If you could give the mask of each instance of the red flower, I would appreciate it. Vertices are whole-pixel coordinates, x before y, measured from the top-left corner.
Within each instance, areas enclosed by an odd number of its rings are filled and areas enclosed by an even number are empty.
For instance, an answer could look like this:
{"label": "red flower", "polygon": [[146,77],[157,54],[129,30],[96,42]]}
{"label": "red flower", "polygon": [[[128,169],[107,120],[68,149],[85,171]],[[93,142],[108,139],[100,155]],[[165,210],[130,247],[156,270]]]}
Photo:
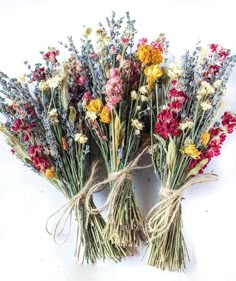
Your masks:
{"label": "red flower", "polygon": [[39,67],[41,68],[36,68],[33,73],[32,80],[33,81],[38,81],[40,82],[42,80],[46,80],[46,75],[44,67]]}
{"label": "red flower", "polygon": [[20,131],[23,127],[23,123],[22,120],[18,119],[17,119],[12,126],[12,130],[16,132]]}
{"label": "red flower", "polygon": [[176,112],[167,109],[163,109],[157,116],[157,123],[156,121],[154,132],[162,137],[162,138],[167,139],[169,135],[170,136],[177,136],[180,134],[179,123],[177,119],[177,115]]}
{"label": "red flower", "polygon": [[57,63],[57,58],[55,58],[59,55],[59,51],[57,50],[53,50],[55,51],[49,51],[43,55],[43,58],[49,62],[51,62],[53,64]]}
{"label": "red flower", "polygon": [[173,110],[173,111],[177,111],[177,112],[181,110],[183,106],[183,102],[176,100],[168,104],[169,108]]}
{"label": "red flower", "polygon": [[168,97],[169,99],[173,98],[177,98],[178,100],[183,102],[184,103],[187,98],[187,96],[183,91],[179,91],[175,88],[171,88],[173,89],[170,89],[168,93]]}
{"label": "red flower", "polygon": [[36,170],[45,172],[50,166],[50,163],[47,158],[45,154],[44,155],[44,150],[42,146],[40,145],[31,145],[28,147],[28,151],[32,162],[33,162],[33,166],[34,166]]}
{"label": "red flower", "polygon": [[228,112],[225,112],[221,118],[222,120],[222,124],[226,129],[228,133],[232,133],[234,129],[236,126],[236,116],[234,116]]}
{"label": "red flower", "polygon": [[216,52],[218,45],[219,44],[210,44],[210,46],[209,46],[211,51],[214,52]]}

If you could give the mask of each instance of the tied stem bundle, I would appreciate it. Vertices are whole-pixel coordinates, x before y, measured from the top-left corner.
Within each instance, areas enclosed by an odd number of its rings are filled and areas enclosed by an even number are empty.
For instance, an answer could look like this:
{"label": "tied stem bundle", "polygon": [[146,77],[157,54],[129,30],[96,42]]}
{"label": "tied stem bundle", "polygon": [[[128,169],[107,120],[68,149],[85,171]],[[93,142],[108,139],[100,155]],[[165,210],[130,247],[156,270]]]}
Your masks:
{"label": "tied stem bundle", "polygon": [[[89,214],[85,208],[85,201],[87,194],[91,187],[96,176],[97,172],[98,161],[92,165],[91,173],[90,176],[83,187],[78,194],[77,194],[48,218],[46,226],[47,232],[53,236],[55,243],[59,244],[58,237],[64,232],[68,223],[69,225],[65,239],[60,244],[64,244],[67,240],[70,233],[73,214],[75,215],[75,219],[77,223],[77,234],[75,255],[82,258],[82,263],[85,258],[87,263],[95,263],[98,258],[103,260],[107,258],[111,258],[115,261],[119,261],[122,257],[126,255],[125,250],[112,244],[108,241],[104,241],[103,232],[105,225],[104,221],[100,214]],[[59,214],[59,218],[52,232],[48,230],[49,223],[52,219],[56,219]],[[96,208],[91,197],[87,205],[91,208]]]}
{"label": "tied stem bundle", "polygon": [[[129,246],[131,247],[138,246],[144,238],[144,229],[143,227],[144,223],[140,214],[136,206],[132,185],[132,177],[131,172],[136,170],[145,169],[152,165],[138,166],[138,163],[143,154],[147,152],[148,148],[147,147],[142,150],[140,154],[123,169],[109,174],[107,179],[96,184],[89,190],[85,201],[86,207],[90,213],[95,214],[101,213],[103,211],[108,207],[108,218],[105,230],[104,229],[105,240],[110,241],[116,245],[125,247]],[[108,184],[112,187],[105,203],[101,208],[92,208],[89,204],[92,194],[102,189],[103,186]]]}
{"label": "tied stem bundle", "polygon": [[175,190],[164,187],[161,188],[160,195],[160,200],[149,212],[147,216],[147,230],[149,242],[149,256],[148,263],[149,265],[158,267],[164,270],[167,269],[171,271],[181,271],[185,269],[185,260],[188,254],[183,235],[182,234],[181,207],[182,195],[187,188],[195,184],[206,183],[212,181],[216,181],[218,177],[214,174],[203,174],[192,178],[185,183],[181,188]]}

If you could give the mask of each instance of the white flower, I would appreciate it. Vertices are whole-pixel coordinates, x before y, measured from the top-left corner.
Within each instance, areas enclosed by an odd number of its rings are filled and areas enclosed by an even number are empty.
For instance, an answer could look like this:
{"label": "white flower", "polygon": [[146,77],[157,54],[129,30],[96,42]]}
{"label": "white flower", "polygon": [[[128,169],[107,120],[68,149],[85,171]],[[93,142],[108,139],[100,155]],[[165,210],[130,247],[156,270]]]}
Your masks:
{"label": "white flower", "polygon": [[183,131],[188,128],[192,128],[193,126],[193,122],[191,121],[186,121],[184,122],[179,124],[179,128]]}
{"label": "white flower", "polygon": [[212,105],[208,102],[202,102],[200,105],[203,111],[206,111],[212,108]]}
{"label": "white flower", "polygon": [[137,106],[136,108],[138,112],[139,111],[141,110],[141,106]]}
{"label": "white flower", "polygon": [[57,76],[48,79],[47,82],[48,86],[53,89],[57,88],[61,83],[63,79],[64,78],[59,75],[55,75]]}
{"label": "white flower", "polygon": [[136,100],[137,98],[137,92],[134,90],[132,90],[131,93],[131,98],[132,100]]}
{"label": "white flower", "polygon": [[50,120],[52,124],[53,125],[57,125],[55,124],[59,123],[57,109],[53,108],[55,109],[50,110],[48,113]]}
{"label": "white flower", "polygon": [[174,63],[170,63],[167,70],[167,75],[171,78],[169,79],[174,80],[180,77],[182,73],[182,69],[181,64],[179,60],[175,61]]}
{"label": "white flower", "polygon": [[55,109],[50,110],[48,114],[49,114],[50,117],[55,117],[56,116],[57,117],[58,116],[57,109],[53,108]]}
{"label": "white flower", "polygon": [[197,98],[200,99],[205,96],[207,96],[212,94],[216,91],[215,90],[210,84],[205,81],[202,81],[200,87],[197,92]]}
{"label": "white flower", "polygon": [[95,112],[91,112],[87,111],[86,114],[86,118],[92,120],[92,121],[96,120],[97,116]]}
{"label": "white flower", "polygon": [[78,134],[75,134],[74,138],[76,142],[78,142],[80,144],[85,144],[88,140],[88,138],[84,135],[80,133],[76,133]]}
{"label": "white flower", "polygon": [[141,102],[146,102],[148,99],[145,95],[142,95],[140,96]]}
{"label": "white flower", "polygon": [[136,128],[134,134],[136,135],[140,135],[140,133],[141,131],[137,129]]}
{"label": "white flower", "polygon": [[39,89],[42,91],[46,91],[44,90],[48,89],[49,86],[48,86],[47,82],[42,80],[43,81],[40,81],[39,85]]}
{"label": "white flower", "polygon": [[204,48],[201,48],[199,54],[198,63],[201,64],[202,64],[204,60],[207,56],[208,52],[208,49]]}
{"label": "white flower", "polygon": [[142,130],[144,126],[143,125],[142,123],[137,120],[139,119],[132,119],[131,122],[131,126],[135,128],[135,129]]}
{"label": "white flower", "polygon": [[219,88],[221,86],[222,82],[222,80],[218,80],[220,79],[216,80],[213,84],[214,88]]}
{"label": "white flower", "polygon": [[148,93],[148,91],[147,86],[141,86],[139,89],[139,93],[143,94],[144,95]]}

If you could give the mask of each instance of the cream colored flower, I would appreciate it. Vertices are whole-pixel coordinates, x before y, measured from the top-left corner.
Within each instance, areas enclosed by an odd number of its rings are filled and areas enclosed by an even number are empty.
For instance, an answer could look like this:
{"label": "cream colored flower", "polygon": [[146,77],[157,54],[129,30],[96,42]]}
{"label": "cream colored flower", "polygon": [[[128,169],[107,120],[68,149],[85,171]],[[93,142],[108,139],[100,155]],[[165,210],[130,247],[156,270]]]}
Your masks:
{"label": "cream colored flower", "polygon": [[132,90],[131,93],[131,98],[132,100],[136,100],[138,95],[137,96],[137,92],[134,90]]}
{"label": "cream colored flower", "polygon": [[139,111],[141,110],[141,106],[137,106],[136,108],[138,112]]}
{"label": "cream colored flower", "polygon": [[88,140],[88,138],[84,135],[82,133],[78,133],[76,134],[75,134],[74,138],[76,142],[78,142],[80,144],[85,144]]}
{"label": "cream colored flower", "polygon": [[91,120],[92,121],[96,120],[97,118],[97,114],[94,112],[86,111],[86,118]]}
{"label": "cream colored flower", "polygon": [[135,129],[134,135],[135,134],[136,135],[140,135],[141,131],[142,130]]}
{"label": "cream colored flower", "polygon": [[26,79],[24,75],[21,76],[20,75],[17,79],[17,82],[21,84],[22,88],[25,84],[26,83]]}
{"label": "cream colored flower", "polygon": [[208,49],[206,48],[201,48],[199,54],[198,63],[201,64],[202,64],[204,60],[207,56],[208,52]]}
{"label": "cream colored flower", "polygon": [[50,110],[48,114],[50,120],[53,126],[54,125],[55,125],[59,123],[57,109],[53,108],[55,109]]}
{"label": "cream colored flower", "polygon": [[143,127],[143,123],[139,122],[138,119],[132,119],[131,122],[131,126],[139,130],[142,130],[144,126]]}
{"label": "cream colored flower", "polygon": [[179,124],[179,128],[183,131],[186,129],[191,129],[193,126],[193,122],[191,121],[186,121],[184,122]]}
{"label": "cream colored flower", "polygon": [[206,111],[212,108],[212,105],[208,102],[203,102],[200,104],[200,108],[201,107],[203,111]]}
{"label": "cream colored flower", "polygon": [[213,84],[213,87],[217,89],[218,88],[221,86],[222,82],[222,80],[218,80],[220,79],[216,80]]}
{"label": "cream colored flower", "polygon": [[202,81],[200,87],[197,92],[197,98],[200,99],[204,97],[205,96],[207,96],[212,94],[216,91],[215,90],[210,84],[205,81]]}
{"label": "cream colored flower", "polygon": [[141,102],[146,102],[148,99],[145,95],[142,95],[140,96]]}
{"label": "cream colored flower", "polygon": [[148,93],[148,89],[147,86],[141,86],[139,89],[139,93],[144,94],[142,95],[146,95]]}
{"label": "cream colored flower", "polygon": [[48,89],[49,87],[47,82],[42,80],[43,81],[40,81],[39,85],[39,89],[42,91],[44,91]]}
{"label": "cream colored flower", "polygon": [[55,75],[57,76],[50,78],[46,81],[49,87],[53,89],[57,88],[61,83],[63,79],[64,78],[59,75]]}
{"label": "cream colored flower", "polygon": [[180,60],[176,60],[175,62],[169,64],[167,71],[167,74],[170,78],[172,80],[178,79],[181,75],[182,73],[182,69]]}

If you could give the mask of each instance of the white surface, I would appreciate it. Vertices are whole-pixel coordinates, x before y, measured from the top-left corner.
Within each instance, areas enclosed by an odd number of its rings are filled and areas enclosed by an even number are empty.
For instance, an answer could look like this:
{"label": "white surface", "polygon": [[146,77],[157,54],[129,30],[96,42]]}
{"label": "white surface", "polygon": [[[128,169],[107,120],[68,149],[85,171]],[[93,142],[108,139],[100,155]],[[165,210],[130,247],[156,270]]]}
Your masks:
{"label": "white surface", "polygon": [[[49,184],[35,175],[12,157],[1,136],[0,139],[0,280],[7,281],[19,280],[30,281],[73,281],[77,280],[90,281],[122,281],[135,280],[186,281],[236,281],[235,265],[236,241],[235,215],[236,211],[236,190],[235,183],[236,161],[235,133],[227,141],[220,157],[214,159],[209,171],[213,169],[221,176],[217,183],[195,186],[186,192],[183,207],[184,230],[191,259],[185,274],[164,272],[145,265],[144,253],[117,264],[110,262],[100,263],[91,266],[78,264],[73,256],[75,233],[73,233],[65,246],[57,246],[46,232],[45,223],[49,215],[65,202],[64,198]],[[232,1],[181,0],[177,1],[138,0],[130,1],[125,0],[113,1],[87,1],[69,0],[65,1],[27,0],[0,0],[0,24],[1,28],[0,61],[0,69],[16,77],[24,72],[23,60],[27,59],[33,63],[39,58],[38,51],[45,50],[48,45],[55,45],[58,40],[66,40],[66,35],[72,35],[77,43],[84,24],[96,28],[96,23],[115,10],[120,14],[128,9],[137,21],[137,26],[140,36],[154,39],[161,32],[165,32],[170,42],[172,51],[179,53],[194,45],[199,36],[204,43],[217,42],[231,49],[236,53],[235,40],[235,9]],[[136,178],[138,202],[144,213],[154,204],[157,197],[157,184],[151,171]],[[236,70],[230,80],[228,107],[236,109]],[[146,182],[150,175],[150,183]]]}

